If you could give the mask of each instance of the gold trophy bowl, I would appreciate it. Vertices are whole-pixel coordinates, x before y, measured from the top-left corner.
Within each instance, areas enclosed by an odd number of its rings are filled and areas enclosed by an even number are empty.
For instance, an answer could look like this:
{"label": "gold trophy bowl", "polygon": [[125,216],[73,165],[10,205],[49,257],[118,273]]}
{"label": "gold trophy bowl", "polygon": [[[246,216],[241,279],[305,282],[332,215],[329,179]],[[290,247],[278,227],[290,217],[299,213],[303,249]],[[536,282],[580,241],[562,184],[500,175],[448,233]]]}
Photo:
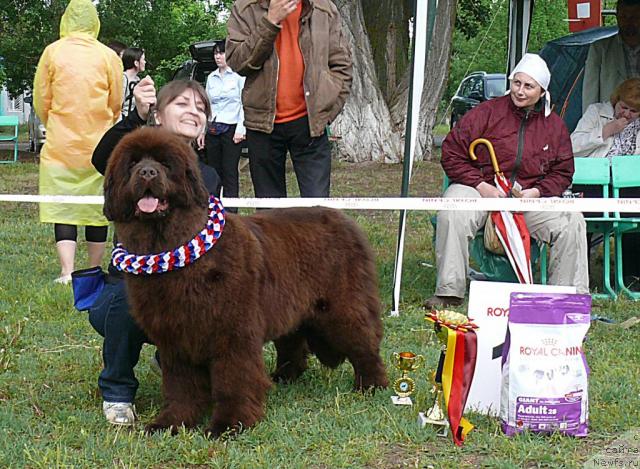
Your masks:
{"label": "gold trophy bowl", "polygon": [[396,367],[402,372],[402,376],[395,380],[393,386],[396,396],[392,396],[392,400],[394,404],[403,405],[413,405],[409,396],[415,391],[415,383],[413,379],[408,376],[408,373],[417,370],[424,362],[424,357],[421,355],[417,355],[412,352],[405,351],[400,353],[394,352],[392,355],[392,361]]}

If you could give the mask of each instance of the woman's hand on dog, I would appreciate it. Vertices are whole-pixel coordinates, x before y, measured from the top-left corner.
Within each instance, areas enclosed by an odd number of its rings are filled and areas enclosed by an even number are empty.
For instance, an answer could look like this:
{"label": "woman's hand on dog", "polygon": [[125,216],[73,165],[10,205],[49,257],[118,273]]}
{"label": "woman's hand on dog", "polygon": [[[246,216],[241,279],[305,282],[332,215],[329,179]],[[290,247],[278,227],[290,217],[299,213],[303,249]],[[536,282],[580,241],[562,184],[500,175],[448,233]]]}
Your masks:
{"label": "woman's hand on dog", "polygon": [[136,105],[136,110],[139,116],[143,120],[147,120],[150,107],[156,105],[156,91],[154,83],[150,76],[146,76],[134,87],[133,93]]}

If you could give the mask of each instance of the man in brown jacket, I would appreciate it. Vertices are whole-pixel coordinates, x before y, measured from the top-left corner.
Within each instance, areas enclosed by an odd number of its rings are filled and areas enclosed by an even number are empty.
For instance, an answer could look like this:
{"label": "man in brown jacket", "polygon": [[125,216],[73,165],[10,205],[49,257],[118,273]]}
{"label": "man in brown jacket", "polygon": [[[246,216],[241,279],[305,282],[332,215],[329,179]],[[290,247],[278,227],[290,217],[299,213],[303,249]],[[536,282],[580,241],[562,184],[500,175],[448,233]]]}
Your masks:
{"label": "man in brown jacket", "polygon": [[336,7],[330,0],[236,0],[227,24],[226,60],[230,67],[239,74],[247,77],[242,97],[250,158],[250,169],[256,197],[286,197],[285,161],[289,150],[302,197],[325,197],[329,195],[331,159],[326,127],[340,112],[350,91],[352,76],[351,58],[341,28],[341,19]]}

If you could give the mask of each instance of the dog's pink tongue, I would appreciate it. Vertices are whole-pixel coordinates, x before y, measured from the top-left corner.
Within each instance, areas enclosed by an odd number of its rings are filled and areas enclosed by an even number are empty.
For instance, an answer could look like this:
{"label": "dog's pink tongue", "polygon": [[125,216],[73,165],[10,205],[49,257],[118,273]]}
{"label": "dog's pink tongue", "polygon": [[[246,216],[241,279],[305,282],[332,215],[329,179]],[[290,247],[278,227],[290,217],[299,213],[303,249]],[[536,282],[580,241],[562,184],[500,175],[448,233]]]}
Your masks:
{"label": "dog's pink tongue", "polygon": [[157,208],[159,203],[158,199],[150,196],[146,196],[138,201],[137,205],[140,210],[145,213],[150,213],[154,212]]}

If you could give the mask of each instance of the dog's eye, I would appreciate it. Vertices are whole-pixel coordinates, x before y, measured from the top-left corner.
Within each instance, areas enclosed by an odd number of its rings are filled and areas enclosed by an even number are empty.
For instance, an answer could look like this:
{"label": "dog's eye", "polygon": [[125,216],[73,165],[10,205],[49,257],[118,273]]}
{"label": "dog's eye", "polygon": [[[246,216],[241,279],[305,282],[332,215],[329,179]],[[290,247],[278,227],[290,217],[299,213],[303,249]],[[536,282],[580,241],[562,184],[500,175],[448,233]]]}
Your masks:
{"label": "dog's eye", "polygon": [[167,170],[171,171],[172,167],[168,162],[161,162],[162,166],[166,168]]}

